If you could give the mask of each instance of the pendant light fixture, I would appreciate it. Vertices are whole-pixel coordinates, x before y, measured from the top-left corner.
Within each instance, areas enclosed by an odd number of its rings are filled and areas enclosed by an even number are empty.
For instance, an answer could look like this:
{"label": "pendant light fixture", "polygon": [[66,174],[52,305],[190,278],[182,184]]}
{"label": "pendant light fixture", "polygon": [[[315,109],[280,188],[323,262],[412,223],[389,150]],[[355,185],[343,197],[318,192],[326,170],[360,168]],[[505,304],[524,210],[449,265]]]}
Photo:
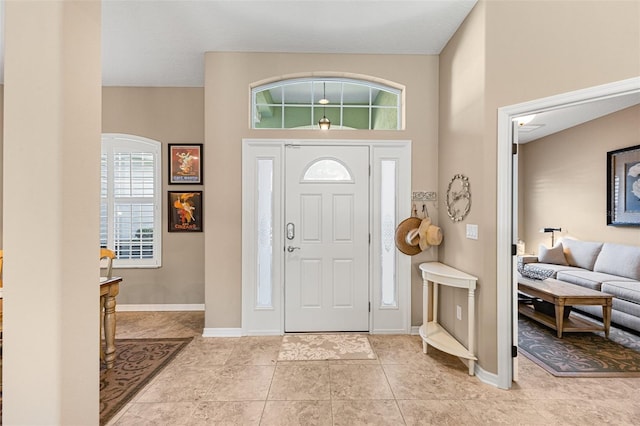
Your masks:
{"label": "pendant light fixture", "polygon": [[323,116],[319,121],[319,126],[321,130],[327,130],[329,129],[331,124],[330,120],[326,117],[326,107],[325,105],[329,103],[328,99],[326,97],[326,82],[323,82],[323,98],[319,100],[319,104],[323,105]]}

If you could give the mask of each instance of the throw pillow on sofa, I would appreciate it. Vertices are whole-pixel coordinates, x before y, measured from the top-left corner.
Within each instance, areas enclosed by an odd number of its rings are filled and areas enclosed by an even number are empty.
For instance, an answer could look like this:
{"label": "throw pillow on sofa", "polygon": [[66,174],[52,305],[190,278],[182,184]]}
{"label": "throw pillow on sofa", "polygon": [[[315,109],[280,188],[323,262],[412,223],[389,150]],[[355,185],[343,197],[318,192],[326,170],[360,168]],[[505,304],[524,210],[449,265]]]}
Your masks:
{"label": "throw pillow on sofa", "polygon": [[538,260],[540,263],[544,263],[562,265],[568,265],[563,249],[563,245],[559,244],[551,248],[547,248],[547,247],[541,244],[538,251]]}
{"label": "throw pillow on sofa", "polygon": [[548,269],[535,265],[525,264],[522,257],[518,257],[517,269],[520,274],[525,277],[538,280],[542,280],[546,279],[550,277],[554,274],[553,270]]}
{"label": "throw pillow on sofa", "polygon": [[565,238],[562,240],[562,244],[567,262],[571,266],[575,266],[589,270],[593,270],[594,265],[604,243],[598,242],[589,242]]}

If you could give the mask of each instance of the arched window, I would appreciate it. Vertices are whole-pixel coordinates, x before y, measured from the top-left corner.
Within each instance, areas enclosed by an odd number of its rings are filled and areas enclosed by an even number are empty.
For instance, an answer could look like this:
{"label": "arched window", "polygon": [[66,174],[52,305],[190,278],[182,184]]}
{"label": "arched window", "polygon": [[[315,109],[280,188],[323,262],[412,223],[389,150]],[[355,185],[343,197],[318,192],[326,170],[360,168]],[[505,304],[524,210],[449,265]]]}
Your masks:
{"label": "arched window", "polygon": [[399,130],[401,126],[401,90],[396,88],[368,81],[342,78],[298,78],[283,80],[259,86],[252,89],[252,127],[256,129],[269,129],[318,128],[318,121],[325,116],[331,121],[331,129],[381,130]]}
{"label": "arched window", "polygon": [[102,134],[101,176],[100,244],[117,252],[113,267],[160,267],[161,261],[161,142],[131,135],[113,134]]}
{"label": "arched window", "polygon": [[302,182],[325,182],[329,181],[340,182],[354,182],[351,174],[345,165],[338,160],[326,158],[318,160],[309,165],[306,169],[303,176]]}

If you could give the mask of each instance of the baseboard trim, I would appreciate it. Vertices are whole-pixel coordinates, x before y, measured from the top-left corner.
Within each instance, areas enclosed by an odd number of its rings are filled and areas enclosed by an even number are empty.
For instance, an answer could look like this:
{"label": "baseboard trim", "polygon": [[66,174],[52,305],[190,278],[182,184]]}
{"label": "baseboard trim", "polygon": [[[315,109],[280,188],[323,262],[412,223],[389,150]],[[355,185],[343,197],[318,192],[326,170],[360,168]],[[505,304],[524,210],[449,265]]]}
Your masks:
{"label": "baseboard trim", "polygon": [[284,334],[279,330],[249,330],[245,332],[247,336],[281,336]]}
{"label": "baseboard trim", "polygon": [[203,332],[202,337],[242,337],[242,328],[204,328]]}
{"label": "baseboard trim", "polygon": [[205,311],[205,304],[116,304],[116,312],[124,312],[139,311],[143,312],[160,311]]}
{"label": "baseboard trim", "polygon": [[495,386],[493,387],[499,388],[498,381],[498,375],[487,371],[480,367],[476,361],[474,370],[476,377],[482,382],[488,385]]}

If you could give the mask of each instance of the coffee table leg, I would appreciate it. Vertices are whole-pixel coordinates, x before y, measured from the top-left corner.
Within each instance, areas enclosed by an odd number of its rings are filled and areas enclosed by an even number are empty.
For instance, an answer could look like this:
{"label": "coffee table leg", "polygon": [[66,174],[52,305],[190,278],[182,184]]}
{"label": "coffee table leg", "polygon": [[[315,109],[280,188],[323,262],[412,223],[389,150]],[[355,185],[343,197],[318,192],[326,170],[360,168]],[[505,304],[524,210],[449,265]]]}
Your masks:
{"label": "coffee table leg", "polygon": [[557,329],[557,336],[558,338],[562,338],[564,317],[564,300],[557,300],[555,306],[556,325]]}
{"label": "coffee table leg", "polygon": [[612,301],[611,299],[607,299],[606,304],[603,305],[603,320],[605,335],[608,339],[610,329],[611,317],[612,305]]}

